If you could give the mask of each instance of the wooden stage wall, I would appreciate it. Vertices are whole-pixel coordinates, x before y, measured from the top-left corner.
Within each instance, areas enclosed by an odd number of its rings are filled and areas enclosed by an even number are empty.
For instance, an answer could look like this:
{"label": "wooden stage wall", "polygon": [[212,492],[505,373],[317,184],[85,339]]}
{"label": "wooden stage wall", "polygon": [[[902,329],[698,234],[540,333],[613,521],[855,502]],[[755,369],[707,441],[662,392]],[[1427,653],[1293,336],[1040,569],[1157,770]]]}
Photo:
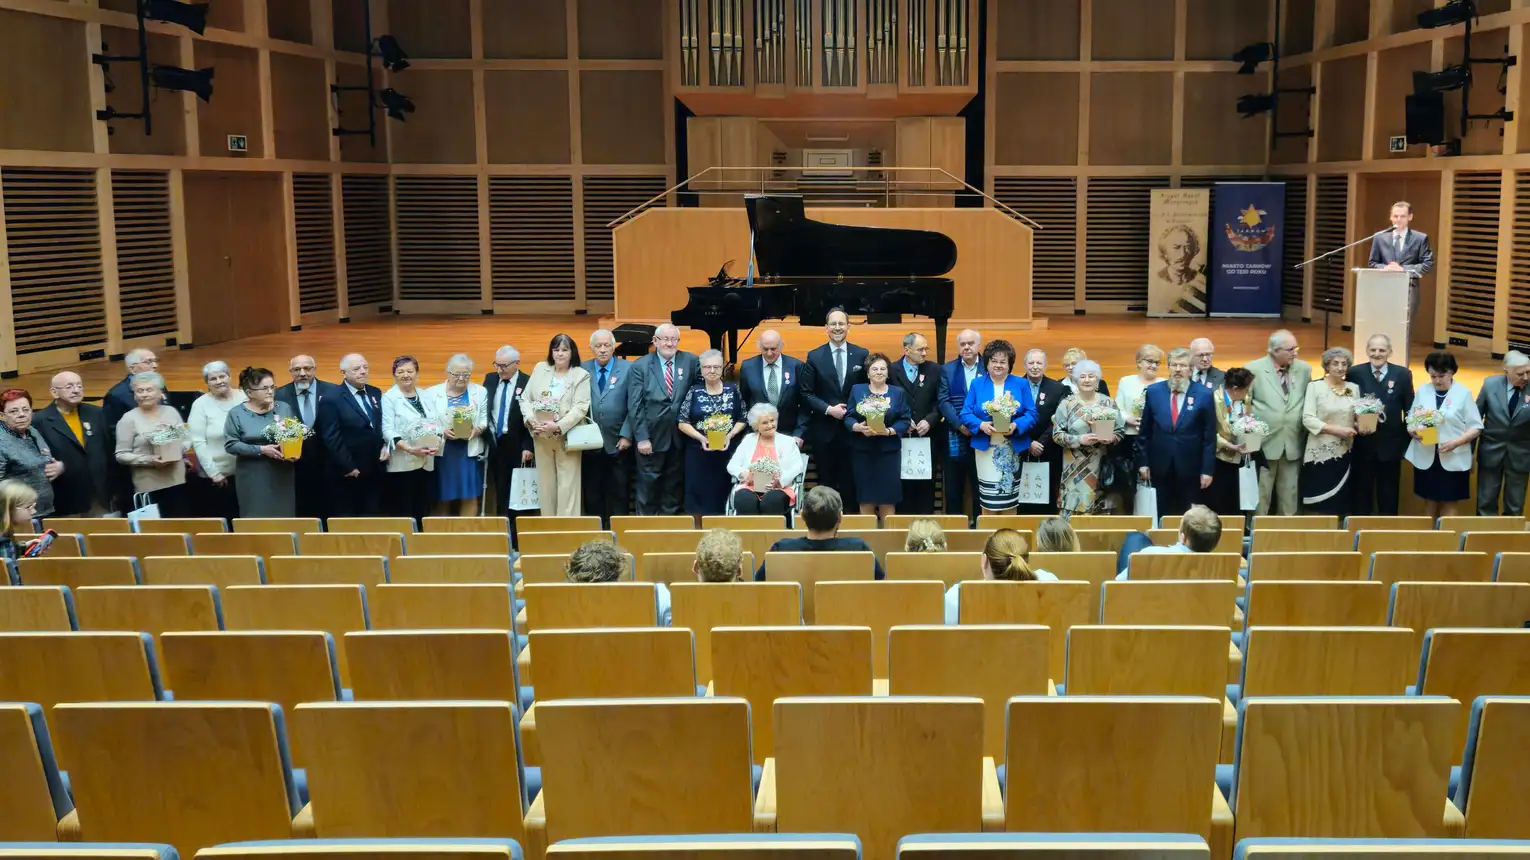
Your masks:
{"label": "wooden stage wall", "polygon": [[[662,322],[687,303],[687,287],[703,285],[728,260],[731,276],[746,275],[750,249],[747,213],[743,208],[652,208],[614,230],[615,316],[621,322]],[[1032,229],[1011,217],[991,208],[929,208],[913,209],[814,208],[808,211],[813,219],[836,224],[929,230],[943,233],[956,241],[958,262],[948,276],[955,281],[955,307],[951,323],[956,327],[981,325],[1023,329],[1038,327],[1032,315]]]}

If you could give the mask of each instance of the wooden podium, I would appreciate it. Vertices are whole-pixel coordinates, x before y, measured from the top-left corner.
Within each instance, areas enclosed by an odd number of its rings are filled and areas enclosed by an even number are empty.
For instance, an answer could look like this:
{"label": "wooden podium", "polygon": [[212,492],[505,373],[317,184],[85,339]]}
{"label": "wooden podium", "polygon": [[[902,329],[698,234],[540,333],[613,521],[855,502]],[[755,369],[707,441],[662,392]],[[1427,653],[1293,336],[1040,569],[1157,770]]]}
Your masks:
{"label": "wooden podium", "polygon": [[1404,365],[1408,363],[1410,350],[1409,287],[1410,276],[1407,272],[1367,268],[1354,268],[1355,284],[1352,328],[1355,339],[1353,360],[1356,365],[1366,360],[1366,344],[1373,335],[1384,334],[1390,338],[1393,346],[1392,362]]}

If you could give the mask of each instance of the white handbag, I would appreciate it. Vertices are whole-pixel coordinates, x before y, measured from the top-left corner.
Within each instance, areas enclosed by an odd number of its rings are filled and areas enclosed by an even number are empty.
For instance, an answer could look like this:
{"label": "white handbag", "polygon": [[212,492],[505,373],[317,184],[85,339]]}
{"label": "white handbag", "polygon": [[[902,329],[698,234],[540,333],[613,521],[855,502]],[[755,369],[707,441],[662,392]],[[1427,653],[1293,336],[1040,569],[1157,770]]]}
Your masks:
{"label": "white handbag", "polygon": [[579,452],[603,449],[604,445],[604,439],[599,427],[587,418],[586,421],[571,429],[564,437],[564,446],[566,452]]}

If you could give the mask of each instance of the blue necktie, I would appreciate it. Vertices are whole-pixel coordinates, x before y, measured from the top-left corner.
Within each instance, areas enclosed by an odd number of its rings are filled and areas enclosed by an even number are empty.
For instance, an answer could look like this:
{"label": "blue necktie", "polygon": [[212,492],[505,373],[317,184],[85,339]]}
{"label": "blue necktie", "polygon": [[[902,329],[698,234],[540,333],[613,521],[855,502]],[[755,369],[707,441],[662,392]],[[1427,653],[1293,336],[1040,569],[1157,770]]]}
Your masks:
{"label": "blue necktie", "polygon": [[915,377],[915,368],[909,365],[905,361],[904,366],[907,379],[909,382],[913,382]]}
{"label": "blue necktie", "polygon": [[605,393],[607,386],[607,377],[608,367],[601,367],[600,370],[598,380],[598,389],[601,394]]}
{"label": "blue necktie", "polygon": [[501,392],[498,418],[496,426],[497,430],[497,435],[503,435],[506,430],[506,420],[508,405],[510,394],[507,390],[509,384],[501,381],[500,388]]}

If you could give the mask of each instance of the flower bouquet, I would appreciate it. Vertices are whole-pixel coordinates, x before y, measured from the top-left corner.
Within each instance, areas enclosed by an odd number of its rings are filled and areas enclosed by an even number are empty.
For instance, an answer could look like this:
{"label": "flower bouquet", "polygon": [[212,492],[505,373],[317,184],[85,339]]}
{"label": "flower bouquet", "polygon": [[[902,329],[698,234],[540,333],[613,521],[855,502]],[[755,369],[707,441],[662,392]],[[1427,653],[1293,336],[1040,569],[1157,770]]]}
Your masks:
{"label": "flower bouquet", "polygon": [[857,405],[857,412],[874,433],[883,435],[887,433],[886,416],[891,407],[890,397],[875,395],[869,395]]}
{"label": "flower bouquet", "polygon": [[1004,390],[1000,396],[983,404],[984,411],[989,415],[994,431],[990,438],[991,442],[996,445],[1002,444],[1013,427],[1013,415],[1019,408],[1019,404],[1008,390]]}
{"label": "flower bouquet", "polygon": [[1230,420],[1231,429],[1238,439],[1238,443],[1244,447],[1246,453],[1251,454],[1257,452],[1261,448],[1263,439],[1268,435],[1270,428],[1268,424],[1250,414],[1246,413],[1235,417]]}
{"label": "flower bouquet", "polygon": [[769,457],[763,457],[752,462],[749,467],[748,483],[752,492],[764,494],[774,479],[779,477],[781,470],[778,461]]}
{"label": "flower bouquet", "polygon": [[470,405],[451,407],[448,413],[450,421],[452,435],[459,440],[466,440],[472,435],[475,415],[475,409]]}
{"label": "flower bouquet", "polygon": [[420,449],[431,449],[439,451],[442,445],[443,431],[439,423],[428,420],[421,420],[406,428],[401,435],[413,447]]}
{"label": "flower bouquet", "polygon": [[1119,411],[1113,406],[1097,400],[1096,402],[1087,404],[1080,404],[1078,412],[1079,416],[1090,428],[1090,433],[1102,438],[1108,438],[1114,436],[1116,432],[1116,422],[1119,417]]}
{"label": "flower bouquet", "polygon": [[183,424],[159,424],[149,433],[148,440],[155,450],[154,456],[161,461],[172,462],[182,459],[185,444],[190,442],[189,429]]}
{"label": "flower bouquet", "polygon": [[721,412],[715,412],[706,416],[701,423],[701,429],[706,434],[707,450],[712,451],[722,451],[726,449],[728,432],[733,427],[733,422],[730,416]]}
{"label": "flower bouquet", "polygon": [[1373,396],[1368,396],[1357,399],[1353,405],[1353,411],[1356,417],[1356,430],[1361,433],[1372,433],[1376,431],[1379,422],[1384,419],[1384,406],[1379,399]]}
{"label": "flower bouquet", "polygon": [[1131,416],[1140,419],[1141,416],[1145,409],[1145,390],[1137,392],[1132,401],[1130,412]]}
{"label": "flower bouquet", "polygon": [[544,391],[532,401],[534,419],[539,422],[557,421],[560,408],[560,403],[559,399],[551,397],[549,392]]}
{"label": "flower bouquet", "polygon": [[1425,445],[1433,445],[1438,444],[1438,429],[1443,420],[1443,414],[1438,410],[1425,407],[1415,407],[1409,413],[1406,419],[1406,426],[1410,431],[1417,430],[1420,442]]}
{"label": "flower bouquet", "polygon": [[295,417],[278,417],[261,432],[264,438],[279,445],[283,458],[296,459],[301,456],[304,439],[313,435],[313,430],[302,423],[300,419]]}

